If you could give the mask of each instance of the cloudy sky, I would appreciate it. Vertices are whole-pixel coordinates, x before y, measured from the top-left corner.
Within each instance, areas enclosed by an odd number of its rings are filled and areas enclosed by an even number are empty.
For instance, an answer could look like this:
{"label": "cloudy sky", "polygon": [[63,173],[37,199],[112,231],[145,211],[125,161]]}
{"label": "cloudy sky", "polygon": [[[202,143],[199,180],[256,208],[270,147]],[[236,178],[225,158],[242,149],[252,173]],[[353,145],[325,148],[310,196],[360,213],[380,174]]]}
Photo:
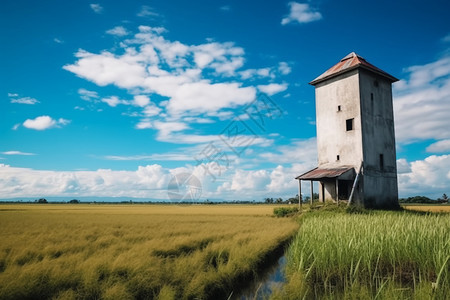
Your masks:
{"label": "cloudy sky", "polygon": [[377,1],[373,2],[324,0],[318,1],[180,1],[170,0],[136,1],[57,1],[5,0],[0,2],[0,198],[27,197],[112,197],[117,196],[167,200],[169,182],[180,174],[192,174],[199,180],[202,190],[200,199],[261,200],[265,197],[291,197],[297,193],[297,184],[293,178],[316,165],[314,90],[308,83],[352,51],[401,80],[393,85],[400,196],[424,195],[436,198],[450,191],[450,26],[448,1]]}

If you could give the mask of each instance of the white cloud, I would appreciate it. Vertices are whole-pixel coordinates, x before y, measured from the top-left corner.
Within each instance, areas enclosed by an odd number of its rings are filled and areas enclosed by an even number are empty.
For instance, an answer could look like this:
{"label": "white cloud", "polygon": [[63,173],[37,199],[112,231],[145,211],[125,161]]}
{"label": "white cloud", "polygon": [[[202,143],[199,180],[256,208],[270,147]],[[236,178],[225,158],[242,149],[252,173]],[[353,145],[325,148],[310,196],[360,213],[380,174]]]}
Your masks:
{"label": "white cloud", "polygon": [[144,107],[150,104],[150,98],[148,96],[142,95],[136,95],[133,100],[133,104],[140,107]]}
{"label": "white cloud", "polygon": [[225,11],[230,11],[231,10],[231,6],[229,5],[223,5],[225,6],[221,6],[220,9],[220,10]]}
{"label": "white cloud", "polygon": [[22,124],[19,123],[15,124],[12,128],[12,130],[17,130],[20,126]]}
{"label": "white cloud", "polygon": [[426,149],[427,152],[437,153],[450,152],[450,139],[445,139],[447,140],[442,140],[434,143],[428,146]]}
{"label": "white cloud", "polygon": [[37,99],[29,97],[24,97],[20,98],[14,98],[10,100],[11,103],[24,104],[33,105],[41,102],[37,100]]}
{"label": "white cloud", "polygon": [[307,23],[320,20],[322,17],[321,13],[311,8],[309,4],[293,2],[289,2],[290,12],[288,16],[282,19],[281,24],[285,25],[292,22],[305,23]]}
{"label": "white cloud", "polygon": [[444,193],[449,193],[450,185],[450,155],[443,155],[439,156],[433,155],[421,160],[419,160],[408,163],[410,171],[404,170],[404,172],[398,174],[399,189],[399,193],[402,197],[418,195],[426,195],[430,197],[438,197]]}
{"label": "white cloud", "polygon": [[19,155],[28,156],[35,155],[37,154],[25,152],[18,151],[12,150],[10,151],[0,152],[4,155]]}
{"label": "white cloud", "polygon": [[[139,26],[139,32],[134,38],[124,42],[125,54],[119,56],[105,50],[100,54],[94,54],[80,49],[75,56],[79,59],[73,64],[64,66],[65,69],[81,77],[94,82],[101,86],[112,84],[122,88],[131,89],[139,88],[148,91],[170,98],[167,107],[169,113],[180,115],[186,111],[201,113],[206,112],[215,113],[223,108],[234,107],[245,104],[253,100],[256,93],[254,87],[243,87],[239,84],[234,82],[212,83],[208,80],[201,78],[201,68],[211,68],[216,74],[231,75],[243,64],[243,49],[231,43],[220,43],[214,42],[193,46],[185,45],[177,41],[173,42],[167,40],[160,34],[166,31],[162,28],[154,28],[146,26]],[[161,69],[162,61],[172,69],[166,70]],[[194,59],[194,64],[189,64],[188,59],[192,55]],[[137,44],[139,48],[132,47]]]}
{"label": "white cloud", "polygon": [[78,90],[78,94],[79,94],[81,99],[88,101],[92,101],[99,98],[99,97],[98,93],[94,91],[90,91],[83,88],[81,88]]}
{"label": "white cloud", "polygon": [[411,173],[411,167],[409,163],[408,163],[406,159],[402,158],[397,160],[397,174]]}
{"label": "white cloud", "polygon": [[129,104],[128,101],[119,99],[117,96],[112,96],[110,97],[102,98],[101,101],[107,104],[112,107],[116,107],[117,105],[122,104],[128,105]]}
{"label": "white cloud", "polygon": [[278,67],[278,71],[279,70],[281,74],[286,75],[290,73],[291,73],[291,68],[288,63],[284,62],[280,62]]}
{"label": "white cloud", "polygon": [[[131,38],[123,40],[121,47],[123,51],[119,54],[108,51],[93,53],[79,49],[74,63],[65,65],[64,69],[100,86],[113,85],[126,90],[133,95],[133,100],[122,100],[115,96],[106,97],[101,100],[97,93],[83,89],[79,91],[81,98],[96,103],[102,101],[111,106],[122,104],[137,106],[140,111],[128,112],[127,114],[143,118],[135,125],[136,129],[152,129],[160,131],[157,136],[159,140],[178,143],[192,138],[196,141],[210,141],[212,137],[183,133],[181,131],[193,129],[187,125],[182,130],[161,132],[164,127],[155,122],[180,122],[184,124],[202,123],[196,120],[206,120],[210,123],[218,119],[228,119],[233,116],[232,109],[245,105],[255,100],[257,88],[236,81],[245,77],[254,76],[259,79],[270,78],[272,82],[277,76],[288,73],[290,69],[287,63],[282,62],[272,67],[252,69],[246,73],[238,73],[245,61],[245,50],[231,42],[220,43],[210,40],[205,43],[196,45],[188,45],[178,41],[171,41],[164,38],[165,28],[159,27],[139,26],[139,31]],[[287,84],[272,84],[260,85],[260,89],[271,95],[287,89]],[[152,103],[150,99],[158,99],[159,103]]]}
{"label": "white cloud", "polygon": [[13,97],[17,97],[20,96],[16,93],[8,93],[8,97],[11,97],[9,98]]}
{"label": "white cloud", "polygon": [[255,99],[256,93],[254,87],[241,87],[241,85],[237,83],[222,83],[212,84],[205,82],[198,82],[194,83],[187,83],[180,86],[178,88],[173,95],[167,107],[169,112],[174,115],[180,115],[188,111],[199,113],[216,112],[223,108],[235,107],[249,103]]}
{"label": "white cloud", "polygon": [[270,83],[272,84],[264,85],[258,85],[258,89],[262,92],[267,94],[270,96],[275,94],[286,90],[288,86],[288,84],[286,83],[280,84],[274,83]]}
{"label": "white cloud", "polygon": [[70,121],[62,118],[55,120],[48,116],[40,116],[33,119],[27,119],[23,124],[23,126],[30,129],[39,130],[44,130],[48,129],[62,126],[66,125],[70,123]]}
{"label": "white cloud", "polygon": [[106,51],[99,54],[93,54],[83,50],[79,50],[76,55],[79,59],[74,65],[66,65],[62,68],[74,73],[80,77],[94,82],[100,86],[105,86],[109,84],[114,84],[122,88],[132,88],[137,87],[143,84],[143,80],[146,74],[145,67],[132,59],[134,58],[126,54],[118,59],[115,55]]}
{"label": "white cloud", "polygon": [[90,4],[90,8],[96,13],[99,14],[103,12],[103,7],[99,4]]}
{"label": "white cloud", "polygon": [[245,80],[253,78],[260,78],[269,77],[273,78],[275,77],[273,73],[271,68],[261,68],[259,69],[247,69],[239,72],[239,74],[243,80]]}
{"label": "white cloud", "polygon": [[161,111],[161,109],[153,104],[152,103],[149,105],[145,106],[144,110],[143,108],[143,113],[146,117],[150,117],[159,115]]}
{"label": "white cloud", "polygon": [[140,166],[134,171],[117,171],[101,169],[94,171],[58,171],[36,170],[24,168],[17,168],[2,164],[0,164],[0,189],[4,198],[17,197],[68,196],[94,196],[115,197],[119,196],[142,197],[161,199],[167,198],[167,184],[171,177],[169,171],[156,164],[144,166]]}
{"label": "white cloud", "polygon": [[154,128],[152,122],[149,121],[151,120],[141,120],[140,122],[136,124],[135,128],[138,129],[150,129]]}
{"label": "white cloud", "polygon": [[137,16],[142,17],[155,17],[160,15],[154,11],[152,7],[145,5],[143,5],[140,10],[137,14]]}
{"label": "white cloud", "polygon": [[447,56],[441,58],[434,62],[428,64],[410,67],[405,70],[409,78],[402,81],[399,87],[394,83],[394,104],[396,135],[396,139],[401,143],[407,143],[419,140],[425,140],[430,139],[441,140],[450,138],[450,119],[447,114],[450,110],[450,67],[450,57],[447,53]]}
{"label": "white cloud", "polygon": [[117,26],[113,28],[106,31],[107,34],[113,35],[121,37],[128,35],[130,33],[122,26]]}
{"label": "white cloud", "polygon": [[54,38],[53,40],[55,43],[62,44],[64,43],[64,41],[58,38]]}

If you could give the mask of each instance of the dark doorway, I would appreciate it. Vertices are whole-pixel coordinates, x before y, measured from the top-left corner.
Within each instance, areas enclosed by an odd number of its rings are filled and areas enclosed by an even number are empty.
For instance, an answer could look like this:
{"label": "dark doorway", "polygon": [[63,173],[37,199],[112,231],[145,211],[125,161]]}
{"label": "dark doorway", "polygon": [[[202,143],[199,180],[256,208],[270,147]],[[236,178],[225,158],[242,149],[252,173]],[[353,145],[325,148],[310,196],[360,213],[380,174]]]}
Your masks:
{"label": "dark doorway", "polygon": [[342,200],[348,200],[349,197],[351,192],[353,181],[349,180],[339,180],[338,183],[338,187],[339,199]]}

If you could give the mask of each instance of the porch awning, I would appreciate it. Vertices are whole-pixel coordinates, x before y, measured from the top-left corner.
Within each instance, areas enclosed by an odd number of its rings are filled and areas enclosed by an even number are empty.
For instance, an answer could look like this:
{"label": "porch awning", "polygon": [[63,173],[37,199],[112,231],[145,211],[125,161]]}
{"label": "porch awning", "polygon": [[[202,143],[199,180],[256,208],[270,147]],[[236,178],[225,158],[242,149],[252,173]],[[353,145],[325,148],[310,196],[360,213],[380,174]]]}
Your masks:
{"label": "porch awning", "polygon": [[317,167],[307,172],[296,177],[295,179],[300,180],[307,180],[318,181],[325,178],[334,178],[339,177],[344,174],[348,172],[354,172],[354,167],[348,166],[341,166],[343,167],[333,168],[321,168]]}

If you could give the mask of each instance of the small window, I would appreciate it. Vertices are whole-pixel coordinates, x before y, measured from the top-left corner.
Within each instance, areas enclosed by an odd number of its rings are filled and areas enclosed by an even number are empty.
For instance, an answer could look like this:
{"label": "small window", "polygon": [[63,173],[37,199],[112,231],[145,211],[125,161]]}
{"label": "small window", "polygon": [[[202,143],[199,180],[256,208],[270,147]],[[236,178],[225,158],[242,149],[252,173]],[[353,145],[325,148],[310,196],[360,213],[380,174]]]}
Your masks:
{"label": "small window", "polygon": [[384,168],[384,156],[385,155],[381,154],[379,156],[379,161],[380,169],[383,170]]}
{"label": "small window", "polygon": [[341,105],[338,105],[338,109],[336,110],[341,111]]}
{"label": "small window", "polygon": [[353,130],[353,124],[354,120],[353,118],[351,119],[347,119],[346,122],[346,131],[350,131]]}
{"label": "small window", "polygon": [[340,160],[340,156],[338,155],[337,154],[336,160],[339,161]]}
{"label": "small window", "polygon": [[374,97],[373,93],[371,93],[371,101],[373,101]]}

